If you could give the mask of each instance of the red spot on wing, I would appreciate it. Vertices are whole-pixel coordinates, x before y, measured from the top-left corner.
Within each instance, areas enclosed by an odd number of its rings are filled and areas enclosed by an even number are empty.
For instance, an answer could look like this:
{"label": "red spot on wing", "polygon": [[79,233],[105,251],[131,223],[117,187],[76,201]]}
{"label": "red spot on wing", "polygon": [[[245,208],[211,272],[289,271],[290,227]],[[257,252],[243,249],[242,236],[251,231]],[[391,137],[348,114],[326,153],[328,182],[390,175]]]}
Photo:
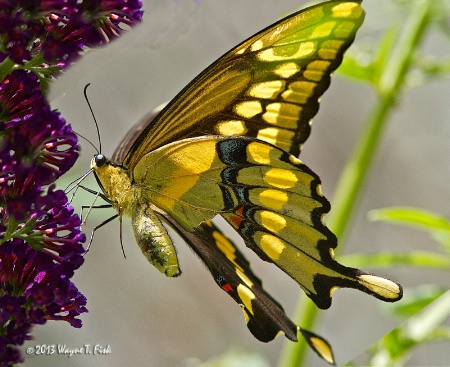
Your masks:
{"label": "red spot on wing", "polygon": [[222,284],[221,288],[228,293],[228,292],[232,292],[233,290],[232,286],[228,283],[227,283],[223,285]]}
{"label": "red spot on wing", "polygon": [[242,205],[235,210],[235,214],[237,215],[230,215],[230,220],[235,227],[238,228],[244,219],[243,220],[244,213],[243,215],[244,209],[244,208]]}

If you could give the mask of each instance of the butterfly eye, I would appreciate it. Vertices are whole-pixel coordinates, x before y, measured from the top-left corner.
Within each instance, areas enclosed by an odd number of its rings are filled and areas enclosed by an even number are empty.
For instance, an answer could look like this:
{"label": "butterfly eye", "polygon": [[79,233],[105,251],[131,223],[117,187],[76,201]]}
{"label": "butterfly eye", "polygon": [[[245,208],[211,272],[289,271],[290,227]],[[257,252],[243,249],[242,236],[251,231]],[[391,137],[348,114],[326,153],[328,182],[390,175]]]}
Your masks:
{"label": "butterfly eye", "polygon": [[100,167],[104,165],[107,161],[106,157],[104,155],[100,154],[99,154],[95,156],[95,163],[97,167]]}

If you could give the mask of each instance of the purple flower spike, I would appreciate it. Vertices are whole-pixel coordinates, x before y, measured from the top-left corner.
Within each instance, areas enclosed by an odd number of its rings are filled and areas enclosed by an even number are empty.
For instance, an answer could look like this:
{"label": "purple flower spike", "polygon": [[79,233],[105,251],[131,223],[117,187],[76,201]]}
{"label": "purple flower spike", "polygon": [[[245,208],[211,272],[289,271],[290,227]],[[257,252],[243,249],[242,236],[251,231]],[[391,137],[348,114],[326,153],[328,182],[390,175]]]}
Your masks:
{"label": "purple flower spike", "polygon": [[44,94],[49,79],[53,78],[73,63],[85,49],[106,44],[123,33],[123,26],[130,27],[142,19],[141,2],[134,0],[123,1],[105,0],[101,1],[65,0],[23,1],[0,0],[0,74],[3,78],[0,82],[0,366],[12,366],[24,361],[18,349],[26,340],[30,340],[33,325],[45,323],[49,320],[64,320],[77,329],[83,325],[78,316],[86,312],[86,299],[70,280],[74,273],[83,263],[85,235],[81,232],[81,221],[67,201],[66,193],[55,189],[54,182],[72,167],[78,157],[79,149],[76,135],[58,111],[52,110]]}
{"label": "purple flower spike", "polygon": [[123,33],[122,24],[131,27],[142,19],[142,2],[134,0],[128,1],[109,0],[85,1],[70,0],[62,1],[32,1],[28,2],[2,1],[0,5],[0,32],[3,36],[1,41],[3,45],[0,54],[0,62],[8,57],[17,64],[23,64],[40,55],[42,63],[64,69],[76,60],[85,47],[95,47],[107,43]]}
{"label": "purple flower spike", "polygon": [[0,133],[3,137],[0,154],[0,195],[15,200],[14,206],[21,211],[26,208],[16,201],[24,200],[29,203],[27,195],[41,185],[46,185],[53,182],[66,171],[71,168],[78,156],[79,149],[76,136],[57,111],[51,111],[42,94],[36,76],[23,70],[17,70],[8,76],[0,85],[0,115],[4,122],[0,126]]}

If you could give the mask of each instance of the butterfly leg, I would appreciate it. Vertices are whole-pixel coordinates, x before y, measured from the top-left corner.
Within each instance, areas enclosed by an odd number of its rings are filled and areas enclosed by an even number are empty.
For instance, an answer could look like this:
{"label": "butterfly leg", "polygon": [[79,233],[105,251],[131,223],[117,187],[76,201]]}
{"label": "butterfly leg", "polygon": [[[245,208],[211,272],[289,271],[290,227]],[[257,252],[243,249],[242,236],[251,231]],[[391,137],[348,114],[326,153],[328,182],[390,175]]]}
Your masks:
{"label": "butterfly leg", "polygon": [[119,216],[119,214],[115,214],[115,215],[109,218],[93,228],[86,250],[85,254],[89,251],[91,244],[93,240],[94,234],[96,230],[102,227]]}

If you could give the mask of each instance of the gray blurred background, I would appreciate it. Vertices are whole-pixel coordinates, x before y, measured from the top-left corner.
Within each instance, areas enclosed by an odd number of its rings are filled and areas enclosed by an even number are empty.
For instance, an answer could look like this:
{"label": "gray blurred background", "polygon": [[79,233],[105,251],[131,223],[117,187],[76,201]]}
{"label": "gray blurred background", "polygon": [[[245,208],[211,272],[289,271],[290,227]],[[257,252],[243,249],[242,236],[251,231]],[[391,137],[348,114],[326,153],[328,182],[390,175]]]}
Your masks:
{"label": "gray blurred background", "polygon": [[[83,265],[74,278],[75,285],[87,296],[89,313],[82,315],[83,327],[75,330],[63,322],[50,322],[34,331],[35,340],[24,345],[65,344],[71,348],[98,344],[111,347],[111,354],[104,356],[33,356],[26,359],[26,366],[189,366],[189,360],[206,360],[235,347],[262,353],[273,366],[286,339],[282,336],[268,344],[260,343],[248,332],[240,308],[215,283],[200,261],[181,240],[175,239],[183,274],[177,279],[167,279],[148,263],[135,243],[128,217],[124,223],[125,260],[119,242],[119,222],[115,221],[99,230]],[[219,56],[246,38],[282,17],[304,6],[303,0],[145,1],[144,23],[109,46],[89,53],[63,77],[54,83],[51,95],[52,107],[59,110],[76,131],[88,137],[97,146],[95,126],[82,95],[84,84],[91,83],[89,94],[100,127],[104,154],[110,156],[129,127],[151,109],[169,100],[194,77]],[[389,249],[399,252],[414,249],[434,250],[437,246],[423,233],[381,223],[369,223],[366,213],[371,209],[397,205],[417,206],[449,216],[450,136],[449,79],[435,81],[405,93],[392,117],[354,219],[353,227],[345,240],[345,253],[360,252],[370,253]],[[331,200],[340,171],[358,136],[375,99],[373,92],[366,85],[356,84],[335,75],[331,87],[321,101],[321,109],[314,121],[312,134],[305,146],[301,158],[322,178],[324,194]],[[334,294],[332,308],[320,312],[323,316],[315,331],[331,341],[339,364],[352,359],[396,325],[396,321],[387,317],[379,301],[358,291],[340,290]],[[300,287],[274,266],[262,263],[257,257],[246,251],[255,273],[263,279],[264,286],[284,307],[288,315],[292,315]],[[434,283],[449,286],[448,273],[397,268],[372,271],[401,283],[405,288],[419,284]],[[384,6],[389,2],[368,0],[363,3],[368,16],[355,42],[361,44],[395,20]],[[449,365],[448,348],[437,344],[420,350],[409,365]],[[81,157],[60,188],[86,171],[95,151],[81,139]],[[426,40],[426,48],[433,54],[448,54],[448,43],[435,36]],[[90,215],[86,231],[115,213],[110,210],[96,210]],[[92,202],[92,195],[79,192],[73,204],[77,209]],[[310,365],[326,365],[314,357]],[[98,189],[92,176],[87,186]]]}

